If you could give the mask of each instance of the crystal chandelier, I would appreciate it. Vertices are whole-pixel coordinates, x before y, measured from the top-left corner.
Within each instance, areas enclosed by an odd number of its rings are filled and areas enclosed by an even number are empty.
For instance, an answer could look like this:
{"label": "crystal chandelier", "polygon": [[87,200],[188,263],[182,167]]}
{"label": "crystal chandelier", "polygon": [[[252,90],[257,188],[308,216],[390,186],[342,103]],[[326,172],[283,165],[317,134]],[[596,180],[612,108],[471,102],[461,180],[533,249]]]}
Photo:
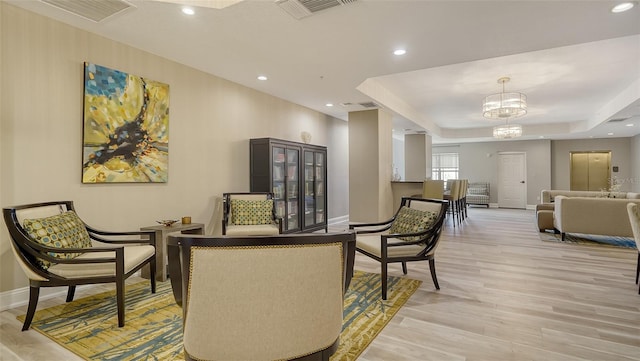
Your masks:
{"label": "crystal chandelier", "polygon": [[491,119],[506,119],[519,117],[525,115],[527,112],[527,106],[526,97],[524,94],[517,92],[505,92],[505,83],[509,81],[510,77],[501,77],[498,81],[498,83],[502,84],[502,92],[500,93],[490,95],[485,98],[483,102],[483,117]]}
{"label": "crystal chandelier", "polygon": [[505,125],[495,126],[493,129],[493,137],[500,139],[510,139],[522,136],[522,129],[521,125],[517,124],[509,124],[508,119]]}

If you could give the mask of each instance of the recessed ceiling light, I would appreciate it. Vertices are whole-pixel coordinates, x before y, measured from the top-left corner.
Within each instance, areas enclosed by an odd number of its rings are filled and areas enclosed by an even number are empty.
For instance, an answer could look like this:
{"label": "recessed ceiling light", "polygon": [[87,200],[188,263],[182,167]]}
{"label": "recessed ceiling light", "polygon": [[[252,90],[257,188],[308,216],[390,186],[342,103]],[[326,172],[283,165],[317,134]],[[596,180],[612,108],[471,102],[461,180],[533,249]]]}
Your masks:
{"label": "recessed ceiling light", "polygon": [[335,105],[332,103],[326,103],[325,105],[328,107],[332,107]]}
{"label": "recessed ceiling light", "polygon": [[632,127],[635,125],[632,123],[630,123],[625,125],[628,127]]}
{"label": "recessed ceiling light", "polygon": [[629,10],[634,7],[634,3],[632,2],[623,2],[625,3],[621,3],[615,6],[611,9],[611,12],[616,13],[620,13]]}
{"label": "recessed ceiling light", "polygon": [[189,15],[194,15],[195,13],[196,12],[192,9],[194,8],[187,7],[183,7],[182,10],[183,13]]}
{"label": "recessed ceiling light", "polygon": [[610,136],[614,135],[614,133],[613,132],[609,132],[609,133],[606,134]]}
{"label": "recessed ceiling light", "polygon": [[402,55],[406,54],[406,50],[404,49],[398,49],[393,52],[395,56],[396,55]]}
{"label": "recessed ceiling light", "polygon": [[260,80],[264,81],[268,79],[266,76],[262,75],[261,75],[256,78],[259,80]]}

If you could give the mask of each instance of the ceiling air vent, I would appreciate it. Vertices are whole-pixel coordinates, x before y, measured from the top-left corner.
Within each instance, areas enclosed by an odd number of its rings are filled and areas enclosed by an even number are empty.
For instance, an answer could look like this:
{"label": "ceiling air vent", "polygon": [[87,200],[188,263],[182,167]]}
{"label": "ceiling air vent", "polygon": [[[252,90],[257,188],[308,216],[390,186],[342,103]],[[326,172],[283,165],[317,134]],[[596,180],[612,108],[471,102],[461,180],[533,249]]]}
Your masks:
{"label": "ceiling air vent", "polygon": [[314,13],[336,6],[349,4],[358,0],[276,0],[276,4],[292,16],[298,20],[311,15]]}
{"label": "ceiling air vent", "polygon": [[378,106],[379,105],[372,101],[368,102],[363,102],[358,104],[365,108],[377,108]]}
{"label": "ceiling air vent", "polygon": [[625,117],[621,118],[616,118],[608,120],[607,123],[611,123],[622,122],[630,118],[631,117]]}
{"label": "ceiling air vent", "polygon": [[39,0],[42,2],[95,22],[100,22],[114,15],[134,6],[122,0],[103,0],[99,1],[93,0]]}

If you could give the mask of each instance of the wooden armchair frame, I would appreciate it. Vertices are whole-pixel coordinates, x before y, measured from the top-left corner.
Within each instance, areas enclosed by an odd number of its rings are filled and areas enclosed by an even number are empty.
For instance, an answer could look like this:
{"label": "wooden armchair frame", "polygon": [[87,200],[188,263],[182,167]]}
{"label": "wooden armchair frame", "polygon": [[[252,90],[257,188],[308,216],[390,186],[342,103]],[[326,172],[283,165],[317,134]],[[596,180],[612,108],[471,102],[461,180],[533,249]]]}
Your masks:
{"label": "wooden armchair frame", "polygon": [[[432,278],[436,289],[440,289],[437,279],[435,265],[435,250],[438,245],[445,217],[447,212],[448,202],[443,200],[416,198],[418,197],[403,197],[399,208],[393,217],[387,220],[381,222],[357,224],[350,224],[349,229],[356,231],[358,235],[367,234],[380,233],[380,243],[379,254],[363,249],[358,245],[358,239],[356,236],[356,250],[361,253],[380,262],[381,266],[382,299],[387,300],[387,269],[389,263],[402,263],[403,274],[407,274],[407,262],[422,261],[428,261]],[[422,232],[406,234],[384,234],[383,232],[388,231],[391,227],[402,207],[405,206],[409,207],[416,202],[423,202],[438,205],[440,206],[436,220],[429,228]],[[409,254],[405,254],[398,256],[389,256],[389,250],[395,248],[406,247],[408,246],[420,246],[419,251]],[[406,241],[397,238],[399,237],[420,237],[414,241]]]}
{"label": "wooden armchair frame", "polygon": [[[88,248],[57,248],[45,246],[33,240],[23,228],[18,216],[19,211],[36,208],[55,206],[59,207],[61,214],[65,211],[75,211],[72,200],[48,202],[22,205],[3,208],[3,216],[12,241],[12,247],[19,263],[29,278],[30,295],[28,308],[22,331],[27,330],[32,322],[38,302],[40,287],[51,287],[68,286],[66,302],[73,301],[76,285],[107,283],[115,282],[118,320],[118,326],[122,327],[125,323],[124,302],[124,281],[148,263],[150,267],[151,292],[156,293],[155,272],[156,252],[125,273],[125,256],[124,247],[131,244],[156,246],[155,235],[153,231],[143,231],[121,232],[99,230],[85,224],[86,229],[91,239],[106,244],[105,246],[95,246]],[[42,267],[36,259],[41,259],[57,264],[81,265],[86,264],[113,264],[115,272],[110,275],[67,278],[50,272]],[[64,253],[78,253],[82,255],[95,254],[104,254],[104,257],[63,259],[50,256],[47,252]],[[145,237],[149,239],[140,238],[134,239],[130,236]]]}

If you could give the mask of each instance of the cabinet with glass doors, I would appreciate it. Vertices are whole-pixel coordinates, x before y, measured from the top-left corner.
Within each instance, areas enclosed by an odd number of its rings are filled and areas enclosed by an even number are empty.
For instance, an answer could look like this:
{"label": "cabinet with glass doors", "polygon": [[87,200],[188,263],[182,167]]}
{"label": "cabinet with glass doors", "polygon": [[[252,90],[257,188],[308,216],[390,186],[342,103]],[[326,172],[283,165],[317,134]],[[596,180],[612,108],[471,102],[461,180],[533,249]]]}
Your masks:
{"label": "cabinet with glass doors", "polygon": [[327,205],[326,180],[326,147],[312,145],[270,138],[250,139],[250,191],[255,192],[273,192],[275,205],[276,215],[283,219],[283,229],[284,233],[303,232],[310,232],[327,228],[326,209]]}

